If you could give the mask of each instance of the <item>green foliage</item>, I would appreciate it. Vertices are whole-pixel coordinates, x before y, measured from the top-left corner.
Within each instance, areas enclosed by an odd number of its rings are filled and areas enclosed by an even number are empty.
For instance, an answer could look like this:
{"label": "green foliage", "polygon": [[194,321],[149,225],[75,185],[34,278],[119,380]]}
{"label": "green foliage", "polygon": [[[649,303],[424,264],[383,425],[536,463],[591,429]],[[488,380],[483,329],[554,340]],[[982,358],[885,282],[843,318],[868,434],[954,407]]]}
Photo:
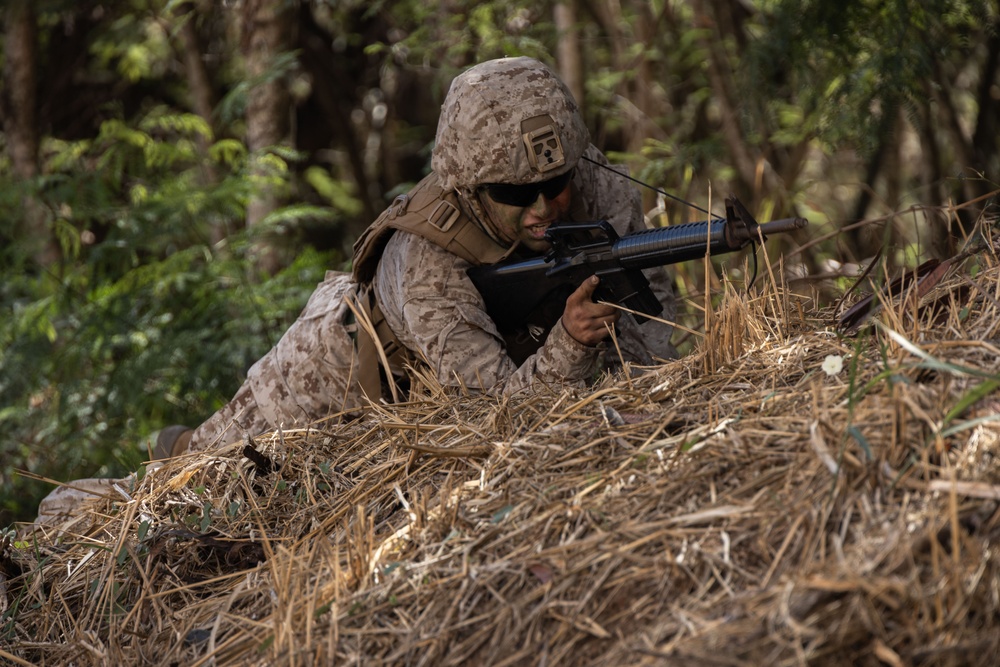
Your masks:
{"label": "green foliage", "polygon": [[[151,433],[171,423],[199,424],[233,395],[251,363],[263,355],[296,316],[334,257],[306,250],[286,270],[264,283],[254,274],[249,256],[255,239],[238,230],[253,183],[248,156],[228,139],[211,146],[202,156],[196,145],[211,134],[201,119],[156,108],[133,123],[107,121],[93,141],[46,143],[44,176],[37,183],[39,196],[62,243],[66,260],[43,270],[32,262],[27,243],[8,228],[0,232],[13,242],[3,245],[0,273],[0,449],[3,521],[31,518],[39,500],[51,487],[16,474],[18,470],[66,481],[75,477],[123,475],[148,457],[139,445]],[[297,206],[277,211],[272,217],[283,224],[305,217],[331,217],[330,209]],[[262,158],[275,164],[267,177],[287,187],[288,169],[284,159],[273,155]],[[0,184],[0,199],[19,207],[18,186],[5,178]],[[221,229],[226,231],[224,244],[209,242]]]}
{"label": "green foliage", "polygon": [[406,37],[396,44],[375,43],[366,47],[370,53],[388,51],[414,65],[430,60],[442,63],[441,76],[446,81],[450,80],[459,70],[472,63],[497,57],[526,55],[550,62],[555,33],[550,20],[550,9],[547,5],[519,0],[494,0],[490,2],[480,2],[473,0],[460,0],[450,3],[446,11],[436,3],[408,2],[399,4],[391,9],[391,19],[406,31]]}
{"label": "green foliage", "polygon": [[[828,145],[842,146],[848,143],[868,151],[888,132],[886,123],[898,109],[909,110],[929,94],[935,60],[940,53],[968,53],[967,36],[990,22],[985,19],[995,12],[985,0],[891,0],[847,0],[839,4],[818,0],[769,0],[761,3],[757,22],[751,29],[750,49],[740,55],[748,76],[738,79],[744,83],[743,97],[755,105],[758,117],[768,118],[776,139],[781,142],[790,131],[817,136]],[[789,116],[786,100],[794,100],[801,118]]]}
{"label": "green foliage", "polygon": [[332,205],[334,209],[341,211],[349,217],[360,215],[362,211],[361,205],[357,198],[352,185],[333,178],[329,172],[317,166],[313,166],[307,169],[304,174],[304,178],[313,188],[317,192]]}
{"label": "green foliage", "polygon": [[170,65],[171,51],[168,32],[163,22],[158,20],[153,11],[158,3],[154,2],[137,2],[136,13],[125,13],[112,22],[92,44],[92,52],[96,56],[95,64],[101,67],[115,70],[118,74],[132,82],[148,79],[160,79]]}

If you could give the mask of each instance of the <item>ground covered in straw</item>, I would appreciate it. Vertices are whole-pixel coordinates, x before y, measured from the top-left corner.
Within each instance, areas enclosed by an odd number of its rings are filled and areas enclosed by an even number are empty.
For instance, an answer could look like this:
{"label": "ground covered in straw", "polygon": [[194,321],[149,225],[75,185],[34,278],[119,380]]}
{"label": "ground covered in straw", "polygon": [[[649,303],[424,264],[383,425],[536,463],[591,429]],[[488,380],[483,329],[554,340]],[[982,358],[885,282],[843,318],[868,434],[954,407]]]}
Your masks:
{"label": "ground covered in straw", "polygon": [[107,664],[678,665],[993,665],[1000,646],[1000,576],[994,543],[1000,532],[1000,422],[998,416],[1000,269],[992,252],[926,268],[895,288],[903,298],[883,297],[853,311],[838,331],[836,308],[817,309],[791,289],[773,289],[753,298],[728,291],[697,351],[677,361],[603,381],[587,391],[545,391],[507,398],[446,396],[427,382],[411,403],[369,413],[350,423],[275,433],[147,470],[63,524],[20,535],[3,546],[0,657],[17,664]]}

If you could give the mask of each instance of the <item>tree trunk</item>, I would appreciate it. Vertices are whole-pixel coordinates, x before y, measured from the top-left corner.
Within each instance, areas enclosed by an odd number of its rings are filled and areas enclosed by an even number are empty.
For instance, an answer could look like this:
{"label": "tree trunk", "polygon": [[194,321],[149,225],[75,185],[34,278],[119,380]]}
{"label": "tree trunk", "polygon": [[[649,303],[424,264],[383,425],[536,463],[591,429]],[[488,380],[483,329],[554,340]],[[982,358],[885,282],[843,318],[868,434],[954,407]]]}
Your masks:
{"label": "tree trunk", "polygon": [[[620,72],[625,69],[624,56],[626,47],[625,38],[621,30],[621,7],[617,1],[609,0],[583,0],[583,5],[601,28],[606,37],[610,51],[610,69]],[[601,123],[597,129],[600,134],[594,137],[593,143],[599,147],[606,148],[607,129]]]}
{"label": "tree trunk", "polygon": [[[753,145],[748,141],[740,120],[741,106],[732,62],[724,44],[731,38],[738,44],[746,41],[743,24],[749,16],[747,10],[737,5],[733,7],[709,0],[698,0],[692,4],[699,25],[710,27],[714,35],[700,38],[708,55],[707,72],[714,99],[719,109],[722,134],[731,159],[744,189],[751,194],[751,210],[758,207],[764,198],[772,199],[777,210],[784,210],[788,201],[788,185],[794,182],[807,150],[807,139],[789,153],[784,150],[777,150],[763,138],[762,145]],[[762,135],[767,138],[766,127]]]}
{"label": "tree trunk", "polygon": [[[247,76],[251,84],[246,111],[246,142],[251,155],[259,156],[270,147],[289,144],[291,131],[290,97],[286,80],[273,71],[278,56],[290,50],[294,15],[288,0],[247,0],[244,9],[242,44]],[[256,191],[248,204],[246,221],[248,228],[257,225],[279,206],[278,195],[263,183]],[[268,275],[276,272],[282,263],[275,247],[263,242],[258,248],[257,266]],[[264,170],[257,170],[257,174],[262,174]]]}
{"label": "tree trunk", "polygon": [[[882,172],[887,153],[891,150],[890,144],[893,130],[897,115],[891,111],[886,110],[879,127],[877,139],[878,143],[866,166],[866,173],[857,200],[855,201],[853,214],[848,222],[863,220],[872,201],[878,177]],[[847,234],[848,253],[852,259],[859,260],[874,255],[878,248],[880,241],[871,239],[871,234],[869,229],[862,227],[853,230]]]}
{"label": "tree trunk", "polygon": [[[11,0],[6,13],[4,85],[2,102],[3,128],[13,172],[17,179],[28,183],[38,175],[39,134],[36,122],[37,37],[35,16],[29,0]],[[17,232],[28,240],[33,258],[44,268],[58,261],[60,252],[46,221],[45,210],[26,186],[23,201],[23,216]]]}
{"label": "tree trunk", "polygon": [[715,100],[719,110],[722,137],[728,149],[730,158],[742,183],[743,188],[752,192],[755,202],[758,195],[758,172],[759,160],[755,158],[745,140],[739,122],[738,111],[734,104],[728,75],[729,70],[725,55],[718,43],[720,37],[717,23],[703,2],[698,2],[693,4],[698,24],[702,26],[711,26],[713,35],[699,37],[703,47],[709,54],[707,66],[708,76]]}
{"label": "tree trunk", "polygon": [[[924,85],[926,93],[925,98],[919,108],[921,114],[918,132],[921,142],[922,167],[920,171],[921,183],[924,191],[933,203],[944,203],[947,199],[945,184],[945,175],[942,169],[943,160],[938,142],[936,128],[937,124],[932,102],[935,98],[929,82]],[[937,257],[948,257],[955,253],[954,243],[948,228],[950,217],[931,210],[928,214],[931,237],[926,242],[928,249]]]}
{"label": "tree trunk", "polygon": [[[179,55],[183,63],[191,110],[203,119],[211,131],[211,137],[198,137],[198,146],[204,160],[202,170],[203,177],[208,183],[217,184],[220,179],[218,172],[207,158],[209,147],[215,136],[216,130],[213,116],[217,100],[208,68],[204,60],[202,42],[197,26],[200,11],[194,2],[181,4],[176,11],[179,24],[176,31],[179,42]],[[216,244],[224,239],[227,233],[224,224],[215,221],[210,231],[211,243]]]}
{"label": "tree trunk", "polygon": [[213,128],[213,114],[216,102],[216,96],[212,85],[210,73],[204,61],[202,43],[197,28],[198,10],[194,3],[187,3],[178,7],[178,18],[180,22],[178,35],[182,49],[182,56],[192,109],[208,123]]}
{"label": "tree trunk", "polygon": [[583,69],[580,51],[576,14],[576,0],[560,0],[554,6],[554,21],[557,33],[557,60],[560,77],[566,84],[582,111],[585,104],[585,93],[582,73]]}
{"label": "tree trunk", "polygon": [[985,175],[994,177],[994,183],[986,183],[979,189],[981,194],[985,194],[991,187],[995,187],[995,178],[1000,168],[997,159],[1000,144],[997,134],[998,127],[997,118],[1000,113],[1000,96],[996,95],[998,73],[1000,69],[1000,18],[994,22],[987,44],[987,55],[981,72],[977,95],[977,104],[979,111],[972,141],[974,162],[971,166]]}
{"label": "tree trunk", "polygon": [[[955,154],[958,168],[966,178],[959,178],[957,185],[957,198],[962,201],[971,201],[982,191],[975,182],[976,160],[975,156],[981,154],[975,147],[972,139],[962,127],[959,110],[955,106],[955,100],[959,98],[954,92],[951,76],[943,70],[940,61],[934,60],[934,74],[937,85],[934,91],[938,109],[942,115],[941,125],[950,135],[950,145]],[[958,213],[958,220],[965,234],[971,230],[975,222],[975,215],[971,210],[961,209]],[[980,109],[981,113],[990,111],[988,106]]]}
{"label": "tree trunk", "polygon": [[[635,74],[632,87],[634,102],[639,112],[631,139],[628,146],[630,152],[639,153],[645,144],[646,139],[652,137],[665,138],[655,121],[661,115],[653,91],[655,84],[653,68],[645,53],[641,52],[635,59]],[[635,39],[646,48],[656,42],[656,20],[647,2],[632,2],[630,8],[638,18],[635,29]]]}

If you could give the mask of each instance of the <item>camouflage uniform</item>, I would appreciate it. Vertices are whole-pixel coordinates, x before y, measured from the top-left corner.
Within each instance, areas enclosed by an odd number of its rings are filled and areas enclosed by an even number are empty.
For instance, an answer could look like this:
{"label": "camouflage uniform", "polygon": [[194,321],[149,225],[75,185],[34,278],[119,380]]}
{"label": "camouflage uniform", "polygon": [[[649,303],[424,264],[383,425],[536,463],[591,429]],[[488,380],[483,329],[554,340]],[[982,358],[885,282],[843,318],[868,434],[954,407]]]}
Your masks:
{"label": "camouflage uniform", "polygon": [[[443,107],[427,186],[456,202],[462,216],[482,228],[498,245],[502,243],[477,194],[482,184],[495,182],[520,184],[542,181],[573,169],[573,220],[608,219],[621,235],[644,228],[638,193],[623,178],[593,162],[608,163],[591,144],[574,100],[560,81],[536,60],[518,58],[490,61],[469,70],[454,81]],[[622,317],[617,328],[617,346],[586,347],[574,340],[558,322],[533,354],[517,364],[507,353],[507,342],[495,327],[466,271],[472,264],[420,234],[380,225],[391,209],[373,227],[383,236],[375,253],[376,268],[373,276],[353,276],[359,282],[373,281],[375,298],[390,329],[409,352],[408,361],[427,364],[442,385],[486,391],[515,392],[536,383],[584,385],[599,367],[614,367],[620,359],[641,364],[675,356],[670,327],[653,321],[640,327],[629,317]],[[355,297],[355,285],[346,274],[331,273],[314,294],[300,317],[272,350],[252,368],[234,399],[194,432],[189,449],[202,450],[239,437],[239,429],[252,433],[302,425],[358,407],[365,400],[357,386],[358,359],[344,324],[348,311],[345,297]],[[664,319],[673,320],[673,299],[669,280],[663,268],[645,271],[656,294],[665,305]],[[549,142],[554,128],[556,159],[547,164],[532,155],[527,135],[533,130]],[[542,118],[524,133],[524,119]]]}
{"label": "camouflage uniform", "polygon": [[[561,81],[539,62],[524,57],[486,62],[469,70],[455,79],[442,109],[432,161],[433,173],[419,186],[438,194],[430,204],[449,197],[463,220],[471,220],[499,245],[503,244],[479,197],[480,186],[487,183],[531,183],[546,180],[573,169],[571,218],[575,220],[608,220],[621,235],[645,228],[638,194],[625,179],[608,169],[605,157],[591,144],[577,106]],[[669,340],[673,327],[652,321],[639,327],[629,316],[618,321],[616,346],[586,347],[573,339],[559,321],[532,355],[516,364],[466,272],[471,263],[425,237],[393,222],[397,212],[391,207],[373,226],[377,241],[374,275],[354,275],[355,282],[373,282],[376,300],[391,331],[408,353],[407,362],[427,364],[442,385],[485,391],[515,392],[534,383],[584,385],[599,367],[614,368],[620,360],[643,364],[677,355]],[[358,377],[358,359],[343,325],[354,286],[345,274],[331,273],[315,292],[300,318],[266,356],[254,365],[234,399],[194,432],[189,449],[203,450],[240,436],[229,429],[232,423],[250,433],[305,424],[358,407],[365,400],[353,379]],[[645,272],[664,307],[663,319],[674,320],[673,296],[666,272],[660,267]],[[356,266],[365,262],[360,240],[356,250]],[[534,157],[529,135],[538,138]]]}

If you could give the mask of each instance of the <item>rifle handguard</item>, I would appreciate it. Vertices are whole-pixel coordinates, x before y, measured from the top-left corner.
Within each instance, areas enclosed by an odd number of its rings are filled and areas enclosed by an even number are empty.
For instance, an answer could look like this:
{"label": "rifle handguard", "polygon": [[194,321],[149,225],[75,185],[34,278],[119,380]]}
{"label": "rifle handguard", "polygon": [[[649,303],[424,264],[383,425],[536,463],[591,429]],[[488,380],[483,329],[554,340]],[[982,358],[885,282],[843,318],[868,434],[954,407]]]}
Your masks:
{"label": "rifle handguard", "polygon": [[560,294],[563,299],[590,275],[602,277],[602,288],[610,289],[615,297],[607,299],[629,306],[632,310],[654,316],[662,309],[639,270],[736,251],[771,234],[791,232],[807,226],[804,218],[785,218],[760,225],[734,195],[726,198],[726,218],[644,230],[620,237],[607,221],[558,224],[551,226],[545,234],[553,247],[546,256],[523,260],[509,260],[500,264],[472,267],[467,272],[486,302],[487,310],[501,330],[522,323],[549,295]]}

